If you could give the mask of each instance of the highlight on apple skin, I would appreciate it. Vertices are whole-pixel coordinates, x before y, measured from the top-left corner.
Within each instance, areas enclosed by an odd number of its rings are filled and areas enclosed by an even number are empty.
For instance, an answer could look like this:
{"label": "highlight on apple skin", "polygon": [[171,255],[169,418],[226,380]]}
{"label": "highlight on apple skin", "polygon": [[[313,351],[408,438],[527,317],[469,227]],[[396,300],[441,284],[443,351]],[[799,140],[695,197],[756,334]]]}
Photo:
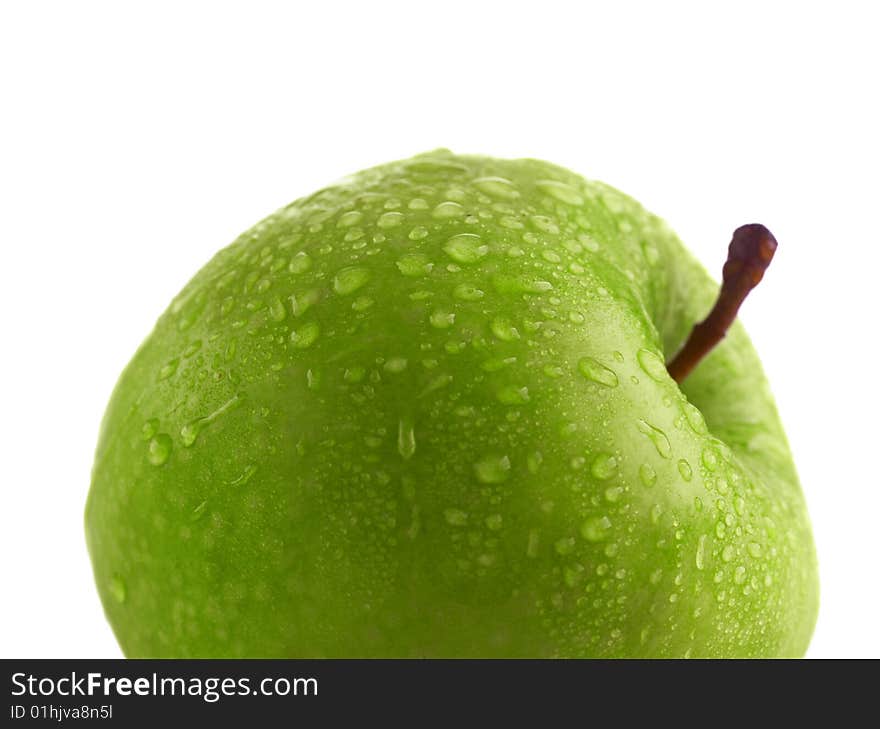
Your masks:
{"label": "highlight on apple skin", "polygon": [[802,656],[808,645],[818,611],[817,566],[807,511],[782,426],[757,355],[738,322],[678,386],[664,365],[711,309],[719,288],[665,224],[626,195],[546,162],[456,155],[440,150],[364,171],[280,209],[223,249],[182,289],[122,373],[103,419],[86,510],[87,542],[106,615],[125,654],[132,657],[727,657]]}

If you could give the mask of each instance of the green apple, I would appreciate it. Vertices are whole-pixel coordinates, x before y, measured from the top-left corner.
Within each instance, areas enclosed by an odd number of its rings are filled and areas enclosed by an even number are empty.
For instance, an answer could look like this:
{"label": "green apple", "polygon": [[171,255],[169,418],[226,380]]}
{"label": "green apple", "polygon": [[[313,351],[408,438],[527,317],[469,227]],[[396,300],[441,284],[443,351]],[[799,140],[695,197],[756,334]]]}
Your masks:
{"label": "green apple", "polygon": [[622,193],[545,162],[464,156],[439,151],[367,170],[279,210],[220,252],[184,287],[125,369],[113,393],[101,429],[86,512],[87,541],[106,614],[126,656],[364,657],[697,657],[802,656],[818,612],[817,568],[808,515],[782,427],[758,358],[739,323],[679,387],[665,364],[711,307],[719,288],[660,220]]}

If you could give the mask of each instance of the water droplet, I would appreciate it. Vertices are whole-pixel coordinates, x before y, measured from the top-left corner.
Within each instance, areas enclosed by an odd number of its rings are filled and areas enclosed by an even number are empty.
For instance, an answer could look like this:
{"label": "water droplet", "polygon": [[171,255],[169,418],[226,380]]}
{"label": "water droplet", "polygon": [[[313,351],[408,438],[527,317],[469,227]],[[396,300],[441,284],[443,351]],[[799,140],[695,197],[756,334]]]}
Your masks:
{"label": "water droplet", "polygon": [[309,390],[316,391],[320,388],[321,380],[321,375],[319,371],[311,369],[307,370],[306,376],[307,382],[307,386]]}
{"label": "water droplet", "polygon": [[402,224],[405,220],[405,215],[399,212],[386,212],[379,217],[376,223],[377,227],[384,229],[388,229],[396,227]]}
{"label": "water droplet", "polygon": [[148,441],[155,436],[158,431],[159,423],[159,419],[153,418],[144,422],[141,432],[143,441]]}
{"label": "water droplet", "polygon": [[714,450],[708,447],[703,450],[701,457],[701,460],[704,466],[708,471],[713,472],[717,470],[718,464],[718,457]]}
{"label": "water droplet", "polygon": [[342,214],[337,221],[337,227],[350,227],[357,224],[363,219],[363,212],[353,210]]}
{"label": "water droplet", "polygon": [[669,380],[670,378],[664,362],[656,353],[646,349],[640,349],[637,354],[637,359],[644,372],[652,379],[658,382],[664,382]]}
{"label": "water droplet", "polygon": [[190,447],[194,444],[202,430],[239,402],[237,394],[224,403],[213,412],[206,416],[196,418],[185,424],[181,429],[180,434],[182,443],[186,448]]}
{"label": "water droplet", "polygon": [[723,548],[721,555],[723,562],[730,562],[733,558],[735,554],[735,551],[732,545],[728,545]]}
{"label": "water droplet", "polygon": [[161,433],[154,436],[150,441],[148,447],[148,459],[151,464],[155,466],[162,466],[168,459],[172,449],[172,441],[169,435]]}
{"label": "water droplet", "polygon": [[334,291],[340,295],[348,295],[356,291],[365,285],[369,280],[371,275],[369,270],[363,267],[351,266],[339,270],[334,278],[333,285]]}
{"label": "water droplet", "polygon": [[516,362],[518,358],[514,357],[509,357],[505,358],[491,358],[482,362],[480,365],[481,369],[487,372],[497,372]]}
{"label": "water droplet", "polygon": [[396,374],[402,372],[407,368],[408,360],[401,357],[392,357],[384,365],[384,369],[389,372]]}
{"label": "water droplet", "polygon": [[662,514],[662,507],[659,503],[652,506],[650,513],[650,519],[653,524],[657,524]]}
{"label": "water droplet", "polygon": [[482,243],[480,237],[474,234],[465,233],[451,237],[444,246],[443,250],[455,261],[462,264],[472,264],[477,262],[486,256],[489,252],[489,246]]}
{"label": "water droplet", "polygon": [[429,235],[429,231],[423,226],[416,226],[411,230],[407,236],[409,240],[416,241],[421,240],[425,238]]}
{"label": "water droplet", "polygon": [[554,544],[554,549],[558,555],[565,556],[572,553],[575,547],[575,541],[574,537],[564,537],[557,540]]}
{"label": "water droplet", "polygon": [[605,490],[604,495],[606,500],[612,503],[616,502],[621,498],[619,497],[623,494],[624,488],[617,486],[613,487],[610,487]]}
{"label": "water droplet", "polygon": [[[559,227],[551,218],[541,215],[533,215],[528,218],[533,227],[543,232],[555,235],[559,233]],[[526,240],[528,234],[523,238]]]}
{"label": "water droplet", "polygon": [[593,458],[590,470],[593,477],[599,480],[607,480],[615,475],[618,466],[616,458],[611,453],[599,453]]}
{"label": "water droplet", "polygon": [[186,423],[181,429],[180,434],[184,447],[189,447],[193,445],[197,439],[199,434],[205,425],[203,418],[199,418]]}
{"label": "water droplet", "polygon": [[678,469],[680,474],[684,480],[688,482],[692,480],[693,473],[692,469],[689,463],[686,459],[680,459],[678,462]]}
{"label": "water droplet", "polygon": [[527,386],[519,387],[514,385],[510,385],[497,390],[496,395],[498,401],[506,405],[515,405],[524,404],[529,401],[529,394]]}
{"label": "water droplet", "polygon": [[468,518],[468,513],[460,509],[452,508],[444,510],[444,517],[447,523],[453,526],[463,526],[467,524]]}
{"label": "water droplet", "polygon": [[480,482],[491,484],[504,482],[508,479],[511,468],[509,457],[505,455],[501,456],[492,455],[485,457],[474,464],[474,470],[476,477]]}
{"label": "water droplet", "polygon": [[745,582],[746,576],[746,568],[741,565],[735,568],[734,575],[734,582],[737,584],[741,584]]}
{"label": "water droplet", "polygon": [[399,419],[398,428],[398,451],[402,458],[406,460],[411,459],[416,450],[416,440],[413,420],[408,417],[403,417]]}
{"label": "water droplet", "polygon": [[454,298],[465,301],[476,301],[484,297],[484,292],[481,290],[469,284],[458,284],[453,291]]}
{"label": "water droplet", "polygon": [[750,556],[756,559],[760,558],[762,555],[762,548],[760,544],[755,542],[748,543],[747,549]]}
{"label": "water droplet", "polygon": [[658,569],[653,570],[649,578],[650,583],[655,585],[659,583],[662,577],[662,569]]}
{"label": "water droplet", "polygon": [[362,296],[355,299],[352,304],[352,309],[357,312],[362,312],[368,309],[375,303],[373,299],[366,296]]}
{"label": "water droplet", "polygon": [[672,451],[670,443],[666,435],[663,431],[644,420],[637,420],[639,432],[649,437],[660,456],[666,459],[670,459]]}
{"label": "water droplet", "polygon": [[433,265],[425,255],[420,253],[407,253],[400,258],[395,264],[402,275],[409,277],[420,277],[432,271]]}
{"label": "water droplet", "polygon": [[695,558],[695,562],[697,569],[702,570],[705,566],[705,552],[707,536],[704,534],[699,537]]}
{"label": "water droplet", "polygon": [[366,372],[365,368],[358,366],[346,368],[343,375],[344,382],[351,384],[355,384],[360,382],[364,379]]}
{"label": "water droplet", "polygon": [[272,319],[277,322],[281,322],[286,318],[287,312],[283,302],[276,296],[272,301],[269,308],[269,312]]}
{"label": "water droplet", "polygon": [[586,378],[592,381],[607,387],[612,388],[618,386],[618,378],[615,372],[592,357],[585,357],[580,360],[578,364],[578,368],[581,374]]}
{"label": "water droplet", "polygon": [[499,199],[514,199],[518,197],[519,193],[515,188],[512,182],[502,177],[492,176],[488,176],[479,178],[473,181],[473,185],[482,192],[492,197]]}
{"label": "water droplet", "polygon": [[639,472],[639,476],[641,481],[645,487],[650,488],[654,486],[657,479],[657,475],[655,469],[649,464],[646,463],[641,465]]}
{"label": "water droplet", "polygon": [[707,433],[708,429],[704,418],[699,409],[689,402],[685,402],[683,406],[683,410],[687,421],[692,430],[696,433],[702,435]]}
{"label": "water droplet", "polygon": [[609,536],[612,523],[606,515],[601,517],[592,517],[586,520],[581,527],[580,533],[583,538],[590,542],[599,542],[604,540]]}
{"label": "water droplet", "polygon": [[120,575],[113,575],[108,584],[108,590],[113,599],[120,604],[126,602],[127,592],[125,583]]}
{"label": "water droplet", "polygon": [[520,338],[519,332],[507,318],[503,317],[495,317],[491,323],[491,329],[493,334],[499,339],[503,341],[513,341]]}
{"label": "water droplet", "polygon": [[296,254],[291,260],[288,269],[291,273],[298,274],[308,271],[312,266],[313,262],[308,253],[301,251]]}
{"label": "water droplet", "polygon": [[501,529],[503,524],[503,520],[502,515],[498,514],[494,514],[489,516],[485,519],[485,526],[492,531],[497,531]]}
{"label": "water droplet", "polygon": [[430,318],[429,318],[431,326],[437,329],[446,329],[452,326],[455,320],[455,313],[442,309],[437,309],[431,313]]}
{"label": "water droplet", "polygon": [[451,201],[446,201],[439,204],[433,209],[432,214],[433,217],[442,219],[449,218],[460,217],[465,214],[464,208],[458,203]]}
{"label": "water droplet", "polygon": [[167,379],[175,374],[179,365],[179,358],[174,358],[161,367],[158,374],[158,380],[161,381]]}
{"label": "water droplet", "polygon": [[306,313],[313,306],[320,300],[320,291],[316,289],[310,289],[298,294],[294,294],[289,297],[291,304],[292,313],[294,317],[299,317]]}
{"label": "water droplet", "polygon": [[540,294],[552,290],[553,286],[551,282],[543,280],[537,280],[524,276],[495,275],[492,279],[492,284],[495,290],[501,294]]}
{"label": "water droplet", "polygon": [[310,322],[291,332],[290,339],[293,347],[297,349],[306,349],[313,345],[320,335],[320,326],[315,322]]}
{"label": "water droplet", "polygon": [[562,202],[572,205],[582,205],[584,201],[583,198],[574,187],[565,183],[554,180],[539,180],[534,184],[538,189],[556,199]]}

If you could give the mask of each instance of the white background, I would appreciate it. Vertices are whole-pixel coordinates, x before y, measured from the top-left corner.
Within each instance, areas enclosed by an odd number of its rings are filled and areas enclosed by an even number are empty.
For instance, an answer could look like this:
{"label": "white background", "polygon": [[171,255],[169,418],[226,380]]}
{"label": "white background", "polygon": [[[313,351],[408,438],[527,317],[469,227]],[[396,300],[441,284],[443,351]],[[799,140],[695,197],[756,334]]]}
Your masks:
{"label": "white background", "polygon": [[5,2],[0,7],[0,463],[1,655],[19,657],[120,656],[94,589],[83,537],[82,515],[98,424],[116,377],[173,295],[216,250],[275,208],[360,168],[442,146],[461,152],[545,158],[623,189],[666,218],[716,275],[732,228],[743,222],[764,221],[781,241],[777,260],[743,313],[778,398],[811,510],[820,560],[823,602],[810,657],[880,656],[878,554],[880,515],[880,419],[877,370],[880,171],[878,93],[880,56],[871,2],[652,2],[370,2],[355,3]]}

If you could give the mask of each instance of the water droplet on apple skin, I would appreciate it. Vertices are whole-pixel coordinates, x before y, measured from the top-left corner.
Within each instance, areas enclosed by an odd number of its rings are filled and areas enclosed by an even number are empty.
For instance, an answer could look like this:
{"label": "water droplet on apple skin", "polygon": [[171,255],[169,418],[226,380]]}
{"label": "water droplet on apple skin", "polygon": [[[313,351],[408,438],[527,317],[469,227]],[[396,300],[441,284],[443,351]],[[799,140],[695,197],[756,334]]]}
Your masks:
{"label": "water droplet on apple skin", "polygon": [[472,184],[480,191],[494,198],[504,200],[512,200],[518,198],[520,194],[512,182],[505,178],[498,176],[488,176],[475,179]]}
{"label": "water droplet on apple skin", "polygon": [[695,565],[699,571],[705,569],[706,559],[706,546],[707,536],[704,534],[699,536],[695,559]]}
{"label": "water droplet on apple skin", "polygon": [[414,424],[411,418],[407,417],[403,417],[399,419],[398,428],[398,451],[400,455],[404,460],[408,460],[412,458],[416,451],[416,441]]}
{"label": "water droplet on apple skin", "polygon": [[334,278],[333,285],[334,291],[338,294],[344,296],[350,295],[361,288],[370,280],[371,276],[369,269],[359,266],[351,266],[340,269],[336,274]]}
{"label": "water droplet on apple skin", "polygon": [[449,238],[443,249],[450,258],[456,262],[465,265],[475,264],[487,256],[489,252],[489,246],[484,243],[478,235],[469,233],[462,233]]}
{"label": "water droplet on apple skin", "polygon": [[581,528],[581,535],[587,542],[596,543],[606,540],[610,534],[612,524],[610,520],[606,515],[599,517],[592,517],[586,520]]}
{"label": "water droplet on apple skin", "polygon": [[639,477],[642,483],[646,488],[650,488],[654,486],[657,480],[657,475],[655,469],[649,464],[645,463],[640,466],[639,473]]}
{"label": "water droplet on apple skin", "polygon": [[587,379],[608,388],[614,388],[618,386],[618,377],[614,371],[594,358],[590,357],[584,357],[578,361],[578,371]]}
{"label": "water droplet on apple skin", "polygon": [[592,476],[598,480],[603,481],[610,479],[616,474],[618,465],[617,460],[611,453],[598,453],[592,460],[590,470]]}
{"label": "water droplet on apple skin", "polygon": [[678,470],[680,474],[684,481],[689,482],[692,480],[693,474],[692,468],[686,459],[680,459],[678,462]]}
{"label": "water droplet on apple skin", "polygon": [[121,576],[115,573],[110,579],[108,583],[108,591],[115,601],[119,604],[125,603],[127,598],[127,588],[125,582]]}
{"label": "water droplet on apple skin", "polygon": [[395,228],[403,224],[406,218],[404,214],[399,212],[387,212],[380,216],[376,222],[377,227],[384,229],[388,229]]}
{"label": "water droplet on apple skin", "polygon": [[436,309],[430,314],[429,321],[431,326],[436,329],[447,329],[453,326],[456,316],[454,312],[444,309]]}
{"label": "water droplet on apple skin", "polygon": [[290,342],[295,349],[308,349],[316,342],[320,335],[320,326],[315,322],[309,322],[292,331],[290,337]]}
{"label": "water droplet on apple skin", "polygon": [[448,219],[461,217],[465,215],[465,211],[462,205],[453,201],[445,201],[438,204],[432,211],[432,217],[440,219]]}
{"label": "water droplet on apple skin", "polygon": [[669,440],[665,433],[660,429],[644,420],[637,420],[637,425],[639,432],[648,437],[661,457],[665,459],[671,458],[672,450]]}
{"label": "water droplet on apple skin", "polygon": [[482,483],[491,484],[504,483],[509,477],[511,469],[511,464],[508,456],[504,455],[489,455],[474,463],[474,472],[478,481]]}
{"label": "water droplet on apple skin", "polygon": [[149,441],[157,434],[159,426],[159,420],[156,418],[151,418],[144,422],[141,432],[142,440]]}
{"label": "water droplet on apple skin", "polygon": [[653,380],[660,383],[668,381],[671,379],[665,365],[664,361],[655,353],[646,349],[640,349],[637,353],[637,361],[644,372]]}
{"label": "water droplet on apple skin", "polygon": [[168,460],[172,450],[172,441],[169,435],[164,433],[160,433],[151,438],[148,445],[148,460],[154,466],[163,466]]}
{"label": "water droplet on apple skin", "polygon": [[557,200],[566,204],[578,206],[583,205],[584,200],[581,194],[572,186],[562,182],[554,180],[540,180],[535,183],[536,188]]}
{"label": "water droplet on apple skin", "polygon": [[362,221],[364,216],[362,212],[355,210],[354,210],[343,213],[337,220],[337,227],[344,228],[356,225]]}

